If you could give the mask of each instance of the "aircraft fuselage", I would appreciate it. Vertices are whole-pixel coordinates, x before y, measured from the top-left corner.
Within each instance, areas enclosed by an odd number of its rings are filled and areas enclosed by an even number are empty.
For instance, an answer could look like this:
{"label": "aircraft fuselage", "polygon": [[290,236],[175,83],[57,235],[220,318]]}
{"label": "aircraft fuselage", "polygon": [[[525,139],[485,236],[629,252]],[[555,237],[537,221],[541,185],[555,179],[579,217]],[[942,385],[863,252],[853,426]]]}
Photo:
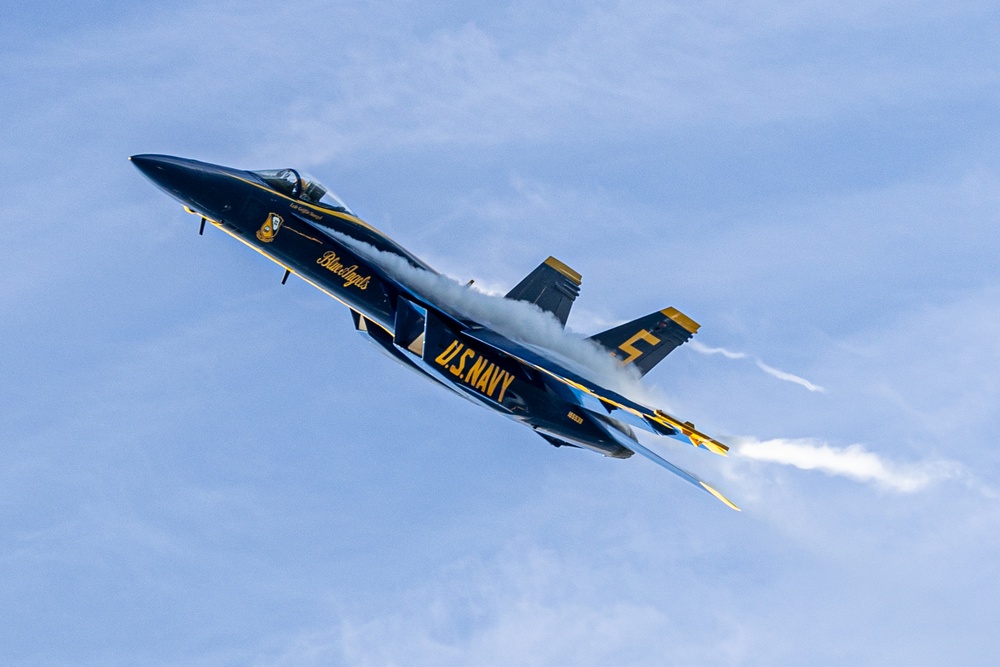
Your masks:
{"label": "aircraft fuselage", "polygon": [[[251,172],[168,156],[139,154],[130,159],[147,177],[193,212],[347,306],[352,312],[356,329],[393,359],[422,373],[467,398],[531,427],[553,444],[585,447],[619,459],[633,454],[592,421],[593,417],[578,409],[569,396],[541,380],[539,371],[471,336],[482,325],[426,299],[391,275],[384,267],[367,257],[355,242],[397,256],[415,268],[434,270],[387,236],[348,211],[312,202],[302,196],[308,185],[300,180],[289,190]],[[614,428],[629,430],[617,423]]]}

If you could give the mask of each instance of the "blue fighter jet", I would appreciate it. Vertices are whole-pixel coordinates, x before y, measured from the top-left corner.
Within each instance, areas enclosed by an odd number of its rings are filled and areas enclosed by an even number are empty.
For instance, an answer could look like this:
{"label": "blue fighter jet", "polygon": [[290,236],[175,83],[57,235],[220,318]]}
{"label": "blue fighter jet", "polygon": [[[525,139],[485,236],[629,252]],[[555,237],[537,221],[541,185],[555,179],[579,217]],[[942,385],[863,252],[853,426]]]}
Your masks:
{"label": "blue fighter jet", "polygon": [[[676,439],[725,457],[729,448],[696,429],[693,424],[625,397],[620,385],[610,389],[583,353],[574,359],[572,351],[586,347],[627,376],[639,378],[698,331],[699,324],[672,307],[572,343],[570,353],[498,325],[472,308],[463,307],[464,298],[448,299],[450,293],[436,288],[445,278],[385,234],[364,221],[321,183],[294,169],[247,171],[172,156],[145,154],[129,158],[142,173],[201,220],[200,234],[208,222],[284,267],[283,284],[292,273],[348,307],[356,329],[389,356],[463,396],[527,426],[552,445],[585,448],[613,458],[627,458],[637,452],[735,509],[739,509],[711,486],[639,443],[633,428]],[[530,308],[539,329],[560,328],[553,340],[573,338],[561,332],[580,289],[581,274],[550,256],[513,288],[504,299]]]}

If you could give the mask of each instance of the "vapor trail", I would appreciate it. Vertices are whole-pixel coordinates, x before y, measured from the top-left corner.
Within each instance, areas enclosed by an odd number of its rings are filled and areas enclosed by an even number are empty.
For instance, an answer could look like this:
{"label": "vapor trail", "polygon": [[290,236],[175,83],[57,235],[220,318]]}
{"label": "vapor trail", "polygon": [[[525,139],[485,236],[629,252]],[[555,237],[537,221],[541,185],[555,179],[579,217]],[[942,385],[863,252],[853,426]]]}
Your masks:
{"label": "vapor trail", "polygon": [[[797,384],[812,392],[824,393],[826,389],[801,377],[773,367],[765,363],[758,358],[753,358],[754,363],[760,370],[777,379]],[[695,351],[704,355],[720,355],[733,360],[751,359],[751,355],[741,352],[736,352],[720,347],[709,347],[697,341],[690,341],[689,346]]]}
{"label": "vapor trail", "polygon": [[732,438],[735,454],[742,457],[767,462],[788,465],[805,470],[818,470],[830,475],[846,477],[862,483],[870,483],[882,488],[902,493],[915,493],[935,482],[958,476],[960,472],[959,466],[953,462],[941,461],[907,465],[889,463],[860,444],[851,445],[845,448],[837,448],[815,439],[776,439],[761,441],[750,437]]}
{"label": "vapor trail", "polygon": [[824,387],[814,384],[807,380],[801,377],[772,367],[758,359],[754,361],[758,367],[766,373],[778,379],[794,383],[804,387],[811,392],[816,392],[825,393],[826,389]]}
{"label": "vapor trail", "polygon": [[490,327],[506,337],[556,353],[567,367],[587,378],[626,396],[648,398],[648,390],[640,383],[638,373],[631,368],[621,366],[608,351],[596,343],[566,331],[554,316],[533,304],[484,293],[444,275],[434,273],[415,267],[400,256],[382,251],[341,234],[334,235],[345,242],[417,293],[453,314],[467,317]]}
{"label": "vapor trail", "polygon": [[721,347],[710,347],[703,344],[696,340],[691,340],[688,344],[691,348],[700,353],[706,355],[720,355],[730,359],[742,359],[747,358],[747,354],[740,352],[734,352]]}

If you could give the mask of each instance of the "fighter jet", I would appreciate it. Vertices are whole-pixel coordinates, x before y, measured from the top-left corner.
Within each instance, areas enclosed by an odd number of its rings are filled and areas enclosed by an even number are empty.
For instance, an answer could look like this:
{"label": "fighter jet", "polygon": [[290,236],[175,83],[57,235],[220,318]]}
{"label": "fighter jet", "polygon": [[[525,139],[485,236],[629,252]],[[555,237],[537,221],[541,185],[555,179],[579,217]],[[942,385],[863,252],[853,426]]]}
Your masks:
{"label": "fighter jet", "polygon": [[[129,158],[144,175],[200,219],[200,234],[209,223],[283,267],[282,285],[292,273],[349,308],[357,331],[389,356],[459,394],[528,427],[552,445],[589,449],[608,457],[624,459],[638,453],[737,510],[720,492],[637,441],[634,428],[673,438],[723,456],[729,448],[696,429],[693,424],[626,397],[620,387],[603,386],[596,371],[564,349],[555,350],[542,340],[497,326],[460,293],[472,289],[455,284],[453,291],[433,289],[444,278],[391,238],[363,220],[319,181],[292,168],[250,171],[165,155],[143,154]],[[674,308],[666,308],[576,342],[597,352],[600,360],[622,369],[623,376],[641,377],[698,331],[699,324]],[[550,256],[507,293],[504,299],[530,307],[540,329],[565,326],[572,305],[580,290],[582,275]],[[555,339],[572,337],[558,329]]]}

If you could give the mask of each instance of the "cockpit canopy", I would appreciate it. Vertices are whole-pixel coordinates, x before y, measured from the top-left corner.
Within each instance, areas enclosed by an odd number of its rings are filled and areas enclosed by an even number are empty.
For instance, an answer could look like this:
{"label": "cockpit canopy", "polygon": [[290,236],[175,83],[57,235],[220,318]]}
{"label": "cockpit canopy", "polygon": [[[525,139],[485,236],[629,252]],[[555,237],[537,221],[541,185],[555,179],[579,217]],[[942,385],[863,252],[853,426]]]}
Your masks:
{"label": "cockpit canopy", "polygon": [[252,172],[281,193],[300,200],[351,215],[355,215],[337,195],[330,191],[316,179],[306,174],[300,174],[296,169],[286,168],[288,169],[265,170]]}

